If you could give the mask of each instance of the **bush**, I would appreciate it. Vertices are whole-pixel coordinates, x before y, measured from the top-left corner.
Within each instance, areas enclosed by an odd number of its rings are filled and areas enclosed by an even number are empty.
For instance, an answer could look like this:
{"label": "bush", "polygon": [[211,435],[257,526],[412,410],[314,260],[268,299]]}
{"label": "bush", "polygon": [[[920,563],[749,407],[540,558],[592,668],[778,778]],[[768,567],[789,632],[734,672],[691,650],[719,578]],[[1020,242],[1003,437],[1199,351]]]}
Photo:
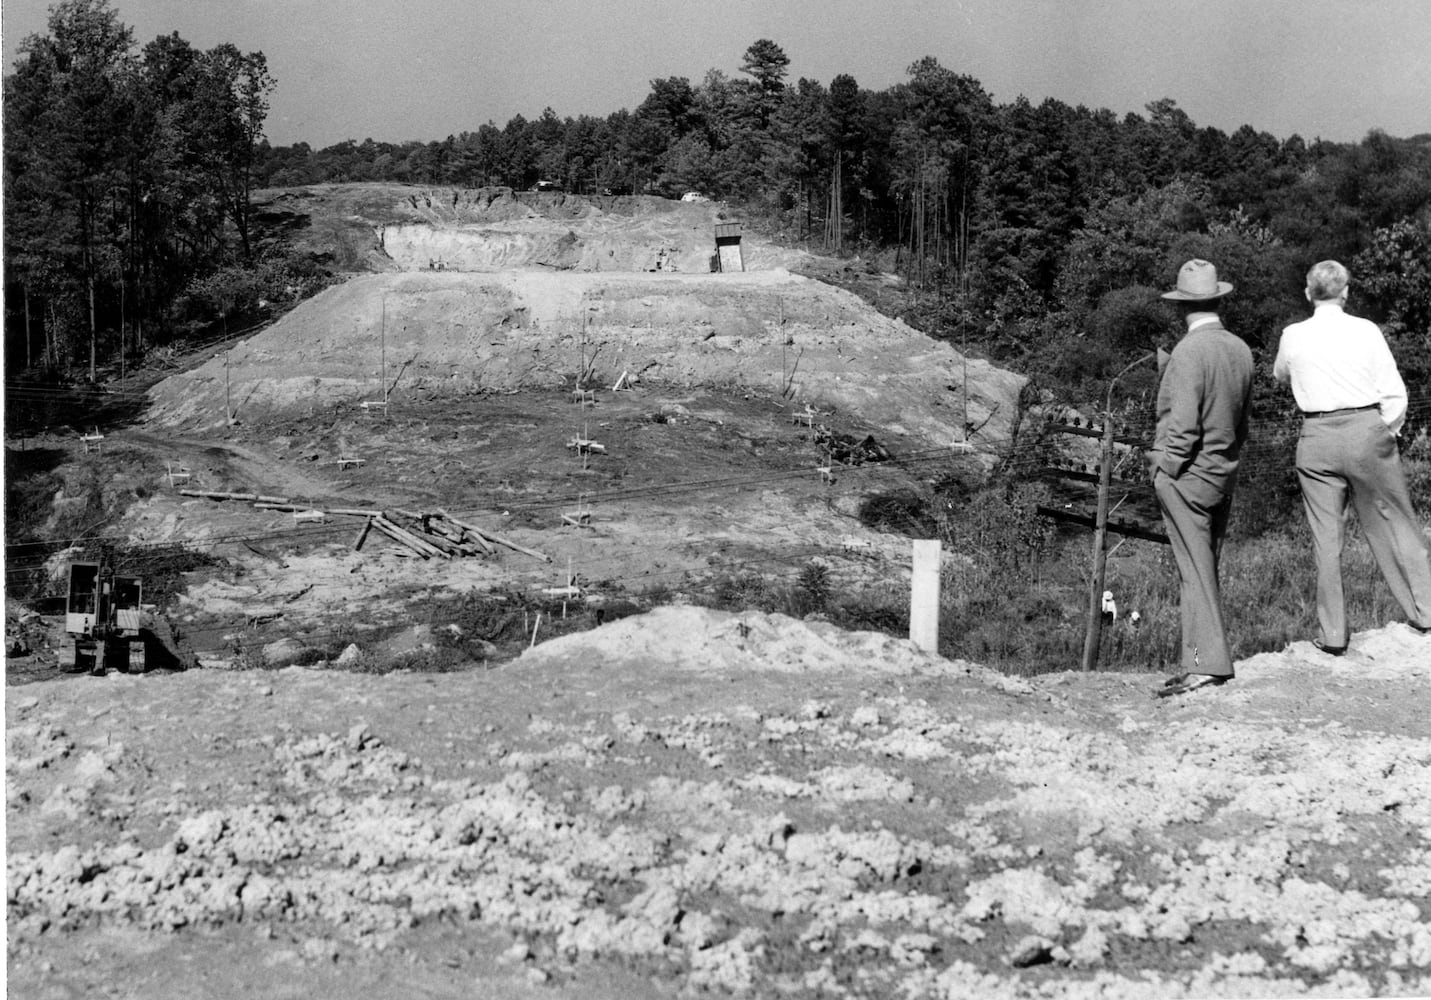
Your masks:
{"label": "bush", "polygon": [[710,591],[709,605],[719,610],[734,611],[755,610],[768,611],[773,610],[775,602],[771,586],[759,573],[745,573],[718,578]]}
{"label": "bush", "polygon": [[1414,438],[1402,451],[1401,458],[1414,508],[1423,519],[1431,515],[1431,437],[1424,431]]}
{"label": "bush", "polygon": [[809,605],[811,611],[824,611],[828,603],[831,591],[829,568],[823,563],[812,561],[803,568],[797,580],[797,589]]}
{"label": "bush", "polygon": [[867,496],[861,502],[858,513],[861,523],[872,529],[900,533],[912,538],[929,539],[937,537],[941,519],[938,505],[932,499],[910,490],[896,490]]}

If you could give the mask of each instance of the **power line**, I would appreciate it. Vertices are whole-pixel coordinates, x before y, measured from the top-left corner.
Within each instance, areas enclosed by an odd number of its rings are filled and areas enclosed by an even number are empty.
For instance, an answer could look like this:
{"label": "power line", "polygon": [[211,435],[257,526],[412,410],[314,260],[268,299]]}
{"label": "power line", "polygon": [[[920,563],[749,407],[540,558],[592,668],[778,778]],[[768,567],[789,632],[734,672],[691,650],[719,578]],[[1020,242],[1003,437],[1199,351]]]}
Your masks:
{"label": "power line", "polygon": [[[676,499],[691,493],[721,492],[788,482],[818,475],[815,467],[800,467],[783,471],[683,480],[601,491],[579,491],[520,502],[453,509],[465,516],[502,513],[513,508],[529,512],[547,510],[575,503],[608,504],[664,498]],[[897,470],[905,473],[968,457],[950,447],[931,447],[894,456],[891,460],[836,467],[839,475],[877,478]],[[186,542],[129,543],[133,548],[160,548],[177,544],[191,548],[210,549],[228,543],[298,540],[350,530],[340,523],[332,525],[305,525],[276,531],[227,533],[206,538],[203,547]],[[1259,440],[1259,431],[1300,427],[1300,418],[1293,414],[1279,418],[1266,418],[1252,421],[1254,432],[1244,448],[1241,479],[1271,474],[1262,472],[1251,459],[1267,454],[1283,455],[1287,450],[1280,440]],[[27,550],[56,550],[76,545],[128,542],[124,536],[95,535],[75,538],[67,542],[39,541],[6,544],[7,561],[22,557]],[[1008,460],[1000,466],[1006,474],[1028,477],[1048,469],[1047,459],[1036,455],[1022,455]],[[7,566],[7,573],[29,571],[33,566],[14,570]],[[1134,483],[1135,488],[1149,488],[1146,484]]]}

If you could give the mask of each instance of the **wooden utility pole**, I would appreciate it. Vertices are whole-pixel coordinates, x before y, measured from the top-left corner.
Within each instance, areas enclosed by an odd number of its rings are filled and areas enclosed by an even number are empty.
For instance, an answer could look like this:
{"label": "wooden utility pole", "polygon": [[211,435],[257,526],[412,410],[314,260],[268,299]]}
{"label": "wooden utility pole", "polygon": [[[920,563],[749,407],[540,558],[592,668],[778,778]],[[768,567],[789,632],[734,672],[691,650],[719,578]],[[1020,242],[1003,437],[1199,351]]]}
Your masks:
{"label": "wooden utility pole", "polygon": [[1110,380],[1104,414],[1104,430],[1101,438],[1099,484],[1094,530],[1092,571],[1090,576],[1089,609],[1081,668],[1085,671],[1095,670],[1101,637],[1102,611],[1102,597],[1105,587],[1107,553],[1106,549],[1113,456],[1114,428],[1112,398],[1119,379],[1137,365],[1156,359],[1156,353],[1150,353],[1127,365]]}
{"label": "wooden utility pole", "polygon": [[27,281],[22,287],[25,315],[26,364],[27,370],[33,366],[31,350],[31,331],[30,286]]}
{"label": "wooden utility pole", "polygon": [[1089,594],[1089,607],[1081,669],[1087,671],[1095,670],[1101,637],[1102,609],[1101,601],[1105,583],[1107,554],[1106,547],[1114,435],[1114,424],[1110,413],[1106,413],[1104,431],[1101,439],[1099,483],[1094,531],[1092,569]]}

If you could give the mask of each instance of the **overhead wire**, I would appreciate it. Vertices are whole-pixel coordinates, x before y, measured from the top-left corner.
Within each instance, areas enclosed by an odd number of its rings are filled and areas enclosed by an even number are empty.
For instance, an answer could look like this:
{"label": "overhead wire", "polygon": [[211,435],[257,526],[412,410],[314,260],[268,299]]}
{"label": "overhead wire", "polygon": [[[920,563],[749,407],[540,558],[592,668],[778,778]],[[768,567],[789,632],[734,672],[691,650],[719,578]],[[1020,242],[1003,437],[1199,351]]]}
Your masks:
{"label": "overhead wire", "polygon": [[[679,498],[692,493],[706,494],[770,486],[819,474],[816,466],[649,484],[639,486],[556,494],[509,503],[454,509],[465,517],[499,514],[514,509],[534,513],[579,502],[594,505],[618,505],[625,502]],[[324,524],[306,524],[257,532],[235,531],[205,536],[201,542],[169,540],[137,544],[119,535],[94,535],[72,539],[65,543],[38,541],[6,544],[6,576],[31,573],[43,567],[46,556],[76,545],[123,543],[134,549],[159,549],[176,546],[205,552],[232,543],[308,542],[352,530],[352,522],[337,521]],[[857,476],[877,479],[897,471],[907,474],[968,456],[954,444],[901,453],[888,460],[836,466],[840,477]],[[1286,437],[1277,435],[1299,424],[1295,408],[1289,404],[1281,416],[1257,415],[1251,421],[1252,433],[1244,451],[1245,475],[1258,475],[1247,459],[1286,451]],[[751,557],[720,565],[725,573],[748,571],[775,565],[788,567],[792,560],[844,554],[837,545],[809,545],[787,549],[763,558]],[[6,382],[6,397],[24,402],[73,402],[75,391]],[[1006,458],[999,466],[1005,475],[1026,477],[1048,468],[1046,457],[1027,453]],[[1127,407],[1112,417],[1123,427],[1142,426],[1150,440],[1154,413],[1151,406]],[[689,567],[603,580],[615,584],[657,583],[668,578],[689,578]],[[97,391],[86,386],[82,391],[88,401],[147,401],[148,391],[122,390]],[[1426,408],[1431,393],[1419,390],[1410,397],[1413,408]],[[310,639],[351,634],[352,629],[305,633]],[[638,551],[670,550],[669,544],[640,545]],[[1009,443],[984,440],[985,448],[1010,449]],[[1052,421],[1042,428],[1044,436],[1059,429]],[[716,585],[708,582],[705,588],[693,584],[689,589],[699,591]],[[24,557],[32,551],[39,561],[27,562]],[[234,334],[215,342],[235,339],[244,334]],[[1090,426],[1104,418],[1085,418]]]}
{"label": "overhead wire", "polygon": [[[593,504],[613,504],[666,497],[677,498],[690,493],[707,493],[773,485],[818,475],[814,467],[802,467],[776,472],[709,477],[600,491],[585,490],[526,499],[522,502],[451,508],[462,516],[498,515],[513,509],[532,512],[548,510],[578,502]],[[888,461],[874,461],[836,467],[840,476],[880,477],[894,470],[904,471],[962,457],[963,453],[949,446],[920,449],[895,456]],[[206,536],[202,548],[213,548],[226,543],[288,540],[327,535],[350,529],[348,524],[299,524],[287,529],[252,532],[230,532]],[[23,556],[27,550],[55,550],[83,544],[124,543],[141,548],[158,548],[175,544],[195,545],[170,541],[135,543],[120,535],[95,535],[73,538],[66,543],[39,541],[6,544],[7,561]],[[1266,428],[1288,429],[1296,423],[1295,414],[1280,418],[1261,418],[1252,420],[1253,433],[1244,449],[1245,458],[1262,452],[1285,451],[1285,445],[1277,440],[1259,440]],[[1027,475],[1049,468],[1046,458],[1027,454],[1002,463],[1004,473]],[[1244,460],[1243,476],[1256,475],[1256,469]]]}

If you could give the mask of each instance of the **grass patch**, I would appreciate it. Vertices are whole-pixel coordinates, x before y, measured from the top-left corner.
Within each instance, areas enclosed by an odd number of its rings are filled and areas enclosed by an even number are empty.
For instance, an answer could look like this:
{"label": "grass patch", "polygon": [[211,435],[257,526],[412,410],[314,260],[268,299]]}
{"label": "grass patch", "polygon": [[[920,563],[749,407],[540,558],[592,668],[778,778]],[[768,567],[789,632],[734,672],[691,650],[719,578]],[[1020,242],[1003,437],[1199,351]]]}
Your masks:
{"label": "grass patch", "polygon": [[[1028,675],[1080,669],[1089,603],[1089,534],[1078,530],[1057,531],[1031,509],[1041,501],[1036,484],[982,489],[951,505],[947,497],[879,494],[867,507],[871,522],[916,535],[935,522],[947,555],[941,578],[939,652],[946,657],[970,660],[1013,674]],[[1224,613],[1235,660],[1278,650],[1316,635],[1315,576],[1310,535],[1303,519],[1296,517],[1255,535],[1234,535],[1224,546],[1221,563]],[[1181,630],[1177,573],[1170,547],[1130,538],[1110,562],[1104,586],[1114,592],[1120,615],[1102,628],[1096,668],[1105,671],[1172,673],[1180,668]],[[716,578],[697,599],[707,606],[730,611],[753,610],[802,618],[814,613],[844,628],[908,636],[909,596],[905,586],[847,589],[813,562],[789,579],[773,579],[751,573]],[[1403,619],[1353,519],[1343,559],[1348,621],[1355,632]],[[1408,462],[1408,478],[1416,484],[1431,481],[1428,463]]]}

